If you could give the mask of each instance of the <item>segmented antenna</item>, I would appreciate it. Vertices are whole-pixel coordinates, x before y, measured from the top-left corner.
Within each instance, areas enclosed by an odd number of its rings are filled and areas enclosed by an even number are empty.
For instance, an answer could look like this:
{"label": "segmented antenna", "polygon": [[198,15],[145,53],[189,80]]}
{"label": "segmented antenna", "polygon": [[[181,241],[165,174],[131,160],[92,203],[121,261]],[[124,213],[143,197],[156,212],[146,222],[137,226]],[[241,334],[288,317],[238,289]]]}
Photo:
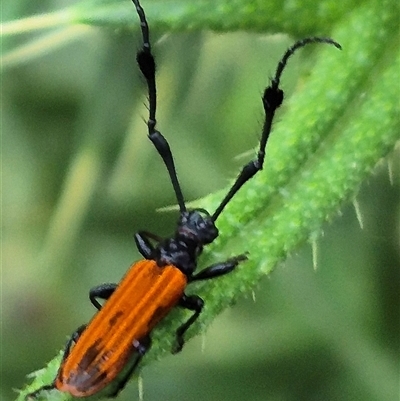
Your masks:
{"label": "segmented antenna", "polygon": [[170,177],[181,213],[186,211],[185,202],[177,176],[176,170],[171,150],[167,140],[159,131],[155,129],[156,125],[157,94],[155,76],[156,66],[153,54],[151,52],[149,29],[145,13],[138,0],[132,0],[136,8],[139,17],[143,41],[142,49],[137,54],[136,58],[140,69],[147,83],[149,100],[149,118],[147,123],[149,132],[148,136],[151,141],[162,158],[167,169]]}
{"label": "segmented antenna", "polygon": [[280,79],[288,60],[298,49],[303,47],[308,44],[317,42],[329,44],[341,49],[341,46],[336,42],[330,38],[310,37],[298,41],[287,50],[282,58],[279,62],[276,70],[275,77],[271,80],[271,84],[265,90],[262,98],[265,112],[265,118],[258,151],[256,159],[251,161],[243,167],[235,182],[212,216],[213,220],[215,221],[229,202],[246,182],[250,180],[253,176],[263,168],[265,156],[265,150],[268,139],[271,132],[271,128],[275,113],[282,103],[284,96],[284,92],[279,87]]}
{"label": "segmented antenna", "polygon": [[272,79],[270,87],[277,89],[280,83],[280,78],[289,58],[299,49],[311,43],[325,43],[330,44],[341,50],[342,49],[340,44],[330,38],[316,37],[309,37],[300,40],[296,42],[289,48],[287,50],[282,58],[279,62],[276,71],[274,79]]}

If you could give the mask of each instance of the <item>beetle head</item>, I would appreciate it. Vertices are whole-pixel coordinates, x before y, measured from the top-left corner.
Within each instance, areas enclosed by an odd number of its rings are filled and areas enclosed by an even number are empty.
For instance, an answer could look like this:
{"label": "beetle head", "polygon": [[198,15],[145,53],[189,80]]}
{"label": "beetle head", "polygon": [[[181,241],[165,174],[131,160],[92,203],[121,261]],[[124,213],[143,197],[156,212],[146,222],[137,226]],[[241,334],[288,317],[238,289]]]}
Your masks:
{"label": "beetle head", "polygon": [[208,212],[204,209],[194,209],[181,213],[178,224],[177,234],[185,239],[191,240],[197,242],[201,245],[205,245],[213,242],[218,235],[218,230],[212,218]]}

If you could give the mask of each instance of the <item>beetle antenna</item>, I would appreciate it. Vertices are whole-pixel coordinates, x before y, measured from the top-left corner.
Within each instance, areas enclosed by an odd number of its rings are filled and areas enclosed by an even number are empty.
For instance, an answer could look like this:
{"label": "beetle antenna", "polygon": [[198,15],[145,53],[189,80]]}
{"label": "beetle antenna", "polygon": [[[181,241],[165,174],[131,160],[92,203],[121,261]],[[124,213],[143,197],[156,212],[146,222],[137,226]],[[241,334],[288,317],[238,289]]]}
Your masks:
{"label": "beetle antenna", "polygon": [[140,69],[147,83],[148,88],[149,106],[149,117],[147,122],[148,130],[148,136],[163,160],[168,171],[181,213],[187,210],[184,199],[177,175],[174,161],[170,147],[167,140],[159,131],[155,129],[156,124],[157,93],[155,76],[156,68],[155,60],[151,51],[151,47],[148,23],[143,9],[138,0],[132,0],[136,8],[139,18],[143,42],[142,49],[138,51],[136,58]]}
{"label": "beetle antenna", "polygon": [[262,98],[265,114],[265,118],[258,150],[257,157],[245,165],[231,188],[211,217],[215,222],[225,207],[245,183],[255,176],[256,173],[262,170],[265,157],[265,149],[271,130],[272,124],[276,111],[283,102],[284,94],[283,90],[279,88],[281,76],[289,58],[299,49],[310,43],[327,43],[341,49],[340,45],[330,38],[314,37],[310,37],[298,41],[287,50],[279,62],[276,71],[275,75],[270,84],[265,90]]}

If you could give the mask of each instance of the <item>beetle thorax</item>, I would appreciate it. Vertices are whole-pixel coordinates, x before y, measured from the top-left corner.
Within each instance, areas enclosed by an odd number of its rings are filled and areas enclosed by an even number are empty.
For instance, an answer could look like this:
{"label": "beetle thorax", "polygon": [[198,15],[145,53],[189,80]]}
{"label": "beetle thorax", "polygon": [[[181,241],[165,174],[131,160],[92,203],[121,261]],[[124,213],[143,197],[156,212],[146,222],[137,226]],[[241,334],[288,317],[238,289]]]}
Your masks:
{"label": "beetle thorax", "polygon": [[155,259],[159,265],[173,265],[180,269],[183,273],[189,277],[193,274],[197,266],[197,260],[202,251],[204,246],[214,241],[218,234],[218,230],[208,212],[202,209],[196,209],[181,213],[174,237],[168,238],[158,244],[155,250]]}

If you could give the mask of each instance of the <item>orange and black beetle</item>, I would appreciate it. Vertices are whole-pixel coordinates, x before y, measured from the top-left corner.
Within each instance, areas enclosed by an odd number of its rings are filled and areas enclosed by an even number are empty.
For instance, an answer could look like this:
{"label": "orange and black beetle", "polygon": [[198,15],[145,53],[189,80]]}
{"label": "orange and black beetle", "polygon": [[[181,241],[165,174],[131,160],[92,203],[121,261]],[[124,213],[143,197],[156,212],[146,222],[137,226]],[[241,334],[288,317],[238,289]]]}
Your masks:
{"label": "orange and black beetle", "polygon": [[[262,98],[265,112],[265,118],[257,158],[245,165],[235,182],[213,214],[203,209],[187,209],[177,176],[173,158],[168,142],[156,128],[156,101],[155,62],[151,49],[148,25],[144,11],[138,0],[133,0],[139,17],[143,40],[143,45],[137,56],[138,65],[147,83],[149,100],[148,136],[163,160],[172,183],[180,210],[180,214],[175,235],[164,240],[149,232],[140,232],[135,235],[136,244],[144,259],[133,264],[119,284],[104,284],[90,290],[90,300],[99,311],[87,325],[81,326],[71,337],[66,346],[61,365],[53,382],[40,388],[27,396],[34,398],[40,391],[55,389],[79,398],[97,393],[119,376],[135,354],[137,358],[120,380],[115,391],[111,396],[116,396],[124,386],[151,344],[150,335],[153,329],[176,305],[193,311],[192,316],[176,330],[176,353],[184,346],[184,334],[201,313],[204,302],[198,295],[185,295],[186,284],[195,281],[215,278],[229,273],[247,257],[243,254],[210,266],[196,273],[197,261],[204,247],[216,239],[218,232],[215,222],[225,207],[243,185],[263,168],[265,150],[275,112],[282,103],[284,94],[279,87],[281,75],[289,57],[298,49],[310,43],[319,42],[331,44],[340,49],[339,44],[328,38],[310,37],[297,42],[287,50],[277,67],[275,76],[265,90]],[[103,306],[98,302],[97,297],[106,301]]]}

